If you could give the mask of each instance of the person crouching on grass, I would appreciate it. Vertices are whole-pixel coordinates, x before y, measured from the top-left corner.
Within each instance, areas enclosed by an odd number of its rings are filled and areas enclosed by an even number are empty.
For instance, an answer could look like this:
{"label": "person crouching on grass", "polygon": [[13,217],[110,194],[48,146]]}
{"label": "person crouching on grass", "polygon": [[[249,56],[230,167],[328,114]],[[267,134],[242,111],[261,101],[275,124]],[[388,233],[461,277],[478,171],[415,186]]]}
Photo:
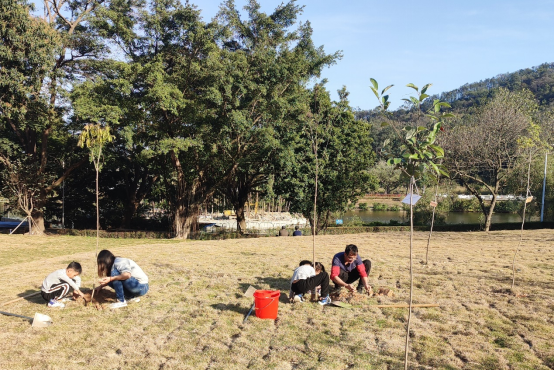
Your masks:
{"label": "person crouching on grass", "polygon": [[137,302],[141,301],[139,297],[145,295],[148,291],[149,287],[148,282],[148,277],[138,265],[133,261],[129,259],[115,256],[109,250],[102,250],[98,255],[97,260],[99,281],[101,285],[95,289],[98,291],[107,285],[114,289],[118,302],[110,304],[110,308],[115,309],[127,306],[127,302]]}
{"label": "person crouching on grass", "polygon": [[80,289],[81,280],[79,276],[82,272],[81,265],[77,262],[71,262],[66,268],[57,270],[48,275],[44,280],[41,287],[41,295],[44,300],[48,302],[48,307],[56,307],[63,308],[66,306],[60,301],[68,294],[71,289],[73,289],[73,297],[84,296]]}
{"label": "person crouching on grass", "polygon": [[291,302],[304,302],[303,295],[310,291],[315,292],[318,285],[321,286],[321,296],[318,303],[322,305],[329,304],[331,301],[329,295],[329,276],[325,271],[324,266],[319,262],[315,262],[315,270],[310,261],[304,260],[300,262],[299,267],[295,269],[291,281],[291,286],[289,295]]}
{"label": "person crouching on grass", "polygon": [[361,294],[364,287],[369,296],[371,289],[368,283],[368,275],[371,269],[371,261],[367,259],[362,261],[361,257],[359,256],[357,246],[353,244],[346,245],[345,252],[336,253],[332,260],[331,279],[335,284],[334,292],[339,291],[341,287],[345,287],[349,291],[353,293],[355,289],[352,284],[358,280],[357,292]]}

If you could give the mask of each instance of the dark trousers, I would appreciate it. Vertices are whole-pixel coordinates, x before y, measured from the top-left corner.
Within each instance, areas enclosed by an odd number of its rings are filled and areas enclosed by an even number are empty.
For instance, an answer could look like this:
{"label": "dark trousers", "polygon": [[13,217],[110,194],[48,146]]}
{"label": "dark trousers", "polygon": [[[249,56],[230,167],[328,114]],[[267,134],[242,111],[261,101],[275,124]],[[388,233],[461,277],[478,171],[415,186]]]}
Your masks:
{"label": "dark trousers", "polygon": [[70,287],[68,283],[58,283],[58,284],[51,285],[53,286],[46,292],[41,290],[41,295],[45,301],[49,302],[52,299],[60,299],[64,297],[69,291]]}
{"label": "dark trousers", "polygon": [[310,290],[314,292],[316,287],[320,285],[321,287],[321,296],[326,298],[329,294],[329,275],[325,272],[321,272],[314,276],[304,279],[299,280],[295,283],[292,284],[291,289],[295,294],[303,294]]}
{"label": "dark trousers", "polygon": [[[357,269],[358,268],[356,268],[349,272],[348,272],[342,269],[341,269],[339,274],[338,276],[341,280],[347,284],[349,284],[353,283],[358,280],[361,280],[359,281],[359,285],[360,287],[364,286],[360,284],[362,284],[360,275]],[[371,261],[367,259],[363,261],[363,265],[365,266],[366,274],[369,275],[371,268]],[[336,288],[340,287],[335,284],[335,288]]]}

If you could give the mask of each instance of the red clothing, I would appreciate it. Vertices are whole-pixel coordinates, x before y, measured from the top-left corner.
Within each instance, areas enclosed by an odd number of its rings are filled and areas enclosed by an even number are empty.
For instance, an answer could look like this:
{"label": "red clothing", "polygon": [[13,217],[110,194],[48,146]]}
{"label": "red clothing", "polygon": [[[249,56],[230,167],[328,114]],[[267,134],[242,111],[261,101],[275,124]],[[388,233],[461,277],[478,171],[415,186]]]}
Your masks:
{"label": "red clothing", "polygon": [[355,267],[358,270],[360,277],[368,277],[366,272],[365,267],[360,256],[358,255],[355,260],[351,263],[347,265],[345,263],[344,252],[340,252],[335,255],[333,259],[330,278],[332,279],[338,276],[341,269],[342,269],[348,272],[352,271]]}

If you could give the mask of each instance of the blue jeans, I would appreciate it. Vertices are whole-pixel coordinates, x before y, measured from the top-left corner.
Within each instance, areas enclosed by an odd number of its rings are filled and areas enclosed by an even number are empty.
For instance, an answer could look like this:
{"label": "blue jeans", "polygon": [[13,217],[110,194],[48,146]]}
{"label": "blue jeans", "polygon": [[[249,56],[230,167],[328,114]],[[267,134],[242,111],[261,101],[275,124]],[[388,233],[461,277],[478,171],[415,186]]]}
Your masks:
{"label": "blue jeans", "polygon": [[[145,295],[149,289],[149,284],[141,284],[135,277],[130,277],[129,279],[123,280],[115,280],[107,284],[115,290],[116,296],[118,301],[122,302],[128,299]],[[112,269],[111,276],[117,276],[121,274],[117,269]]]}

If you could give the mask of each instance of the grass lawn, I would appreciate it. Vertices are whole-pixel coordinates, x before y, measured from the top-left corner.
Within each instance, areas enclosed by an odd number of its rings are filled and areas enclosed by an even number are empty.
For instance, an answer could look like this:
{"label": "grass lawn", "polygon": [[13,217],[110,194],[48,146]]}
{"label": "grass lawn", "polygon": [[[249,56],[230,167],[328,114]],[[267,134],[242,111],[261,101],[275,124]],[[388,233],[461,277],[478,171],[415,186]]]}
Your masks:
{"label": "grass lawn", "polygon": [[[278,289],[287,293],[292,272],[301,259],[311,259],[311,237],[269,238],[195,242],[101,239],[101,247],[136,261],[150,277],[150,292],[139,302],[115,311],[70,305],[64,309],[48,309],[40,296],[1,307],[0,310],[30,316],[37,312],[50,315],[55,323],[48,328],[34,329],[23,319],[0,315],[0,369],[398,369],[403,368],[405,329],[407,309],[378,309],[373,305],[407,301],[409,284],[408,265],[408,233],[376,233],[318,237],[316,255],[330,271],[331,257],[348,243],[358,244],[361,257],[372,259],[373,266],[369,279],[373,288],[388,287],[395,291],[396,297],[373,297],[349,310],[309,303],[289,304],[281,297],[278,320],[261,320],[252,315],[244,325],[244,316],[252,304],[252,298],[242,297],[249,284],[261,289]],[[410,369],[554,369],[554,230],[535,230],[524,232],[524,245],[517,258],[516,294],[510,293],[512,257],[519,238],[519,231],[480,233],[435,233],[432,241],[429,267],[418,263],[424,258],[427,233],[416,233],[415,258],[414,303],[439,303],[440,308],[414,308],[410,349]],[[75,260],[83,265],[83,287],[91,287],[96,280],[94,269],[95,239],[81,237],[0,235],[1,303],[37,290],[47,274]]]}

